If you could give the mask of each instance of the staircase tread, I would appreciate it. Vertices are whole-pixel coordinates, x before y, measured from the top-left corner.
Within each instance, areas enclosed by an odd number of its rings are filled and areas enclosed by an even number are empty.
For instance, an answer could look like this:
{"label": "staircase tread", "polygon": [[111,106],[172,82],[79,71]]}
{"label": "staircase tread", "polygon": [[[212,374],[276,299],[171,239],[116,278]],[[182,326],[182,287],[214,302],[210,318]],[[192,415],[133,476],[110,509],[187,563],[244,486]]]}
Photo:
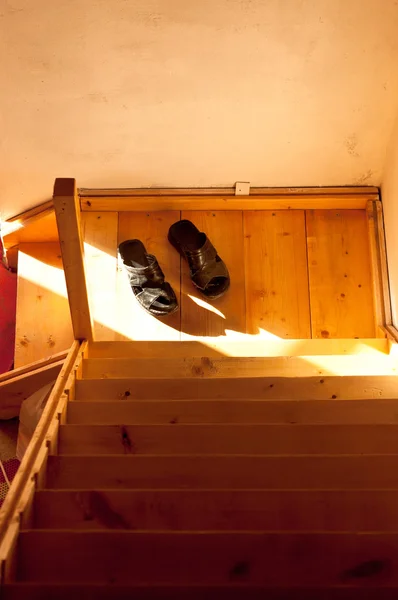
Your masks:
{"label": "staircase tread", "polygon": [[[218,379],[245,378],[249,381],[255,378],[269,379],[275,377],[304,379],[322,376],[397,376],[397,358],[382,353],[353,355],[277,356],[260,357],[256,356],[234,357],[229,356],[209,357],[205,351],[201,357],[187,357],[164,356],[155,359],[150,357],[108,358],[87,358],[82,361],[82,380],[109,379],[176,379],[192,381],[199,378]],[[153,367],[156,359],[156,368]]]}
{"label": "staircase tread", "polygon": [[165,352],[178,353],[178,356],[202,356],[206,354],[220,358],[225,352],[230,352],[229,356],[247,356],[249,352],[251,356],[286,355],[314,355],[337,354],[336,350],[345,355],[366,353],[376,354],[380,352],[389,353],[389,343],[385,338],[333,339],[264,339],[234,339],[214,337],[207,337],[206,340],[162,341],[137,341],[103,342],[99,341],[90,343],[89,358],[108,358],[147,356],[164,356]]}
{"label": "staircase tread", "polygon": [[374,537],[378,536],[395,537],[398,535],[398,530],[354,530],[314,530],[310,529],[306,530],[277,530],[273,529],[255,530],[251,529],[245,530],[205,529],[201,530],[189,529],[180,530],[160,529],[131,529],[123,528],[113,529],[109,528],[105,529],[99,527],[88,530],[84,530],[77,528],[33,528],[21,529],[20,535],[31,534],[35,534],[54,535],[67,533],[68,534],[84,536],[96,535],[101,536],[105,534],[111,536],[126,535],[137,536],[164,536],[175,537],[173,536],[186,537],[191,536],[198,537],[237,536],[241,537],[248,536],[253,536],[257,537],[262,536],[326,536],[363,536]]}
{"label": "staircase tread", "polygon": [[339,494],[343,493],[350,494],[359,494],[368,493],[372,494],[385,493],[390,493],[394,494],[398,493],[398,483],[396,488],[357,488],[353,489],[341,488],[275,488],[269,489],[224,487],[216,488],[197,487],[193,488],[177,488],[173,487],[163,488],[151,488],[139,487],[130,489],[110,488],[103,488],[99,487],[93,488],[67,488],[57,489],[44,487],[36,491],[36,495],[53,494],[63,494],[97,492],[124,494],[129,495],[139,493],[154,493],[158,494],[167,493],[191,494],[202,493],[232,493],[243,494],[247,493],[266,494],[289,494],[304,493],[313,494],[322,493]]}
{"label": "staircase tread", "polygon": [[317,376],[297,378],[293,377],[257,377],[249,379],[245,377],[223,378],[196,377],[194,386],[191,379],[171,378],[104,378],[80,379],[76,381],[76,398],[94,399],[105,398],[119,400],[124,398],[159,399],[225,399],[273,399],[277,400],[294,398],[298,400],[345,399],[369,399],[398,398],[398,375],[366,376],[345,376],[317,374]]}
{"label": "staircase tread", "polygon": [[265,532],[173,532],[95,531],[42,531],[31,530],[20,533],[18,579],[26,581],[61,581],[119,583],[177,582],[183,584],[194,584],[201,582],[226,584],[242,580],[261,585],[284,585],[286,581],[298,585],[331,585],[343,582],[375,584],[379,581],[397,585],[398,575],[393,567],[398,546],[398,533],[384,532],[317,533]]}
{"label": "staircase tread", "polygon": [[132,600],[265,600],[328,600],[396,600],[398,592],[398,587],[383,585],[364,588],[363,584],[340,586],[276,586],[260,586],[248,583],[236,583],[228,585],[211,585],[199,584],[190,586],[175,584],[128,585],[114,584],[75,584],[67,582],[58,585],[52,584],[30,582],[6,584],[2,588],[2,599],[10,600],[68,600],[75,595],[78,599],[84,595],[85,600],[124,600],[128,598]]}
{"label": "staircase tread", "polygon": [[68,406],[67,423],[76,424],[134,425],[141,423],[150,425],[163,424],[181,425],[190,423],[205,424],[232,423],[256,424],[260,423],[273,424],[324,423],[329,424],[398,424],[398,399],[358,399],[342,401],[333,399],[309,400],[275,400],[271,399],[253,400],[234,399],[229,401],[217,399],[213,400],[194,399],[188,400],[136,400],[128,398],[127,400],[104,400],[86,399],[71,401]]}
{"label": "staircase tread", "polygon": [[[155,423],[151,424],[143,423],[139,423],[131,425],[132,428],[145,429],[167,429],[171,430],[186,429],[198,429],[209,428],[220,429],[218,428],[233,429],[237,428],[248,429],[285,428],[290,430],[294,428],[298,429],[311,428],[317,429],[342,428],[359,428],[365,430],[373,428],[394,428],[398,429],[398,423],[368,423],[364,424],[346,423],[251,423],[235,423],[223,422],[221,423],[183,423],[179,424],[163,423]],[[87,424],[65,423],[60,426],[61,431],[64,429],[70,429],[74,428],[78,429],[93,428],[103,429],[112,428],[117,428],[123,425],[117,425],[98,423]]]}
{"label": "staircase tread", "polygon": [[276,454],[262,453],[264,454],[236,452],[238,453],[214,453],[210,454],[192,453],[156,453],[143,455],[134,453],[121,455],[109,454],[66,454],[50,455],[51,459],[63,458],[70,459],[97,459],[100,461],[106,459],[126,460],[135,461],[143,459],[153,460],[155,458],[167,459],[174,458],[178,460],[190,458],[192,459],[211,460],[215,458],[225,458],[229,459],[240,458],[248,459],[255,458],[295,458],[302,459],[306,458],[315,459],[331,459],[348,458],[361,459],[371,457],[383,458],[384,457],[398,457],[398,453],[367,453],[358,455],[357,453],[348,453],[332,454],[326,453],[312,454],[308,453],[302,454],[293,453],[285,454],[284,453]]}
{"label": "staircase tread", "polygon": [[196,486],[214,488],[227,487],[268,489],[283,488],[341,488],[354,489],[366,487],[396,488],[397,482],[395,474],[398,467],[398,454],[374,455],[328,455],[165,455],[124,455],[48,456],[47,488],[120,488],[130,489],[147,485],[154,489],[169,486],[181,488]]}

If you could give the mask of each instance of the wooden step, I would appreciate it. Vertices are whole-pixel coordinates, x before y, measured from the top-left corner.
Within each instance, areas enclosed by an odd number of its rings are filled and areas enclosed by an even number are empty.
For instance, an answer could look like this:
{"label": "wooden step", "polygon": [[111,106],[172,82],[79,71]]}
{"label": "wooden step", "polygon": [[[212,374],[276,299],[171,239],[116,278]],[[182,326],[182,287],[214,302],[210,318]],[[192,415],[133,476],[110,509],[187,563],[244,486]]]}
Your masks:
{"label": "wooden step", "polygon": [[276,490],[272,491],[256,490],[143,490],[64,491],[60,490],[46,490],[37,492],[34,503],[34,527],[41,529],[69,529],[90,530],[97,529],[221,531],[227,530],[246,531],[343,531],[347,532],[366,531],[398,531],[398,490]]}
{"label": "wooden step", "polygon": [[203,378],[253,378],[276,377],[301,378],[336,375],[341,376],[385,376],[397,374],[397,362],[395,357],[390,357],[380,353],[376,355],[366,354],[362,355],[293,357],[223,357],[217,358],[205,356],[201,357],[187,357],[179,358],[171,357],[154,359],[150,358],[96,358],[83,360],[83,366],[82,377],[86,379],[125,379],[138,378],[143,379],[152,378],[163,379],[186,378],[190,379]]}
{"label": "wooden step", "polygon": [[243,583],[257,585],[312,585],[325,586],[352,583],[398,585],[398,533],[298,533],[238,532],[171,532],[89,531],[30,530],[20,533],[18,552],[18,581],[58,583],[149,584],[191,584],[224,585],[234,583]]}
{"label": "wooden step", "polygon": [[209,399],[272,399],[276,400],[287,399],[303,400],[336,399],[398,398],[398,376],[384,377],[319,377],[306,378],[288,378],[284,377],[254,378],[249,380],[245,378],[220,379],[198,378],[193,382],[188,379],[126,379],[106,380],[102,379],[80,380],[76,382],[76,399],[89,400],[153,399],[157,400],[164,399],[198,399],[202,400]]}
{"label": "wooden step", "polygon": [[339,585],[331,587],[268,587],[264,587],[240,584],[209,586],[200,585],[194,586],[158,585],[136,586],[138,585],[124,586],[120,585],[68,584],[15,583],[2,586],[2,600],[68,600],[74,598],[90,600],[227,600],[395,600],[398,596],[398,587],[384,586],[365,587],[360,583],[356,585]]}
{"label": "wooden step", "polygon": [[312,424],[316,423],[331,424],[398,424],[398,400],[349,400],[345,401],[327,400],[275,400],[227,400],[177,400],[171,401],[141,400],[121,401],[86,402],[74,401],[69,402],[67,410],[67,420],[69,424],[101,425],[172,424],[176,425],[188,423],[221,423],[252,424],[270,423],[279,424]]}
{"label": "wooden step", "polygon": [[255,338],[249,341],[245,339],[233,340],[208,337],[204,340],[180,341],[144,341],[96,342],[90,343],[88,350],[88,358],[162,358],[170,356],[174,358],[195,357],[202,357],[219,358],[223,356],[248,357],[289,356],[344,355],[372,354],[376,356],[380,353],[388,354],[390,349],[389,341],[384,338],[356,339],[290,339],[292,340]]}
{"label": "wooden step", "polygon": [[398,425],[347,425],[257,424],[253,425],[235,424],[188,424],[178,425],[61,425],[57,453],[73,455],[168,454],[324,454],[398,454]]}
{"label": "wooden step", "polygon": [[184,455],[72,456],[49,456],[46,486],[48,488],[85,490],[90,489],[121,489],[144,488],[156,489],[169,488],[197,488],[220,489],[228,488],[247,489],[371,489],[379,488],[392,489],[398,488],[398,455],[290,456],[210,455],[204,456]]}

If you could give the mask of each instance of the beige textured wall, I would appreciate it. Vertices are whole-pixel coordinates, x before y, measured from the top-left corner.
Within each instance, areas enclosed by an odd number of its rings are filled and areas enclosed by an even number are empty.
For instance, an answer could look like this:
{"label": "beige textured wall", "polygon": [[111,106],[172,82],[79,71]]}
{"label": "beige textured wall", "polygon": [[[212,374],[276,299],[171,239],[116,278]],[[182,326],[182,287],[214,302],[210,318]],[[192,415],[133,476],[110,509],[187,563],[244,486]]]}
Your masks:
{"label": "beige textured wall", "polygon": [[381,187],[384,214],[385,226],[387,249],[391,295],[394,325],[398,328],[398,115],[388,148],[386,165]]}
{"label": "beige textured wall", "polygon": [[297,185],[380,184],[387,142],[398,103],[398,2],[394,0],[0,0],[1,86],[0,113],[0,207],[5,217],[49,198],[55,176],[75,176],[82,187],[231,185],[237,180],[249,180],[254,185],[284,186]]}

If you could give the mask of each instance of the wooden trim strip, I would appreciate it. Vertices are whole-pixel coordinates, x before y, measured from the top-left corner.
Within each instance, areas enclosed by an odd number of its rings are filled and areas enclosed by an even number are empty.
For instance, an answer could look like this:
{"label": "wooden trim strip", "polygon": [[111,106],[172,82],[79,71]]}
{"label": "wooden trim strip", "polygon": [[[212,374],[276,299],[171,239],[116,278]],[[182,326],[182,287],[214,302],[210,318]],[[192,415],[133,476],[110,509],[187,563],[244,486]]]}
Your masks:
{"label": "wooden trim strip", "polygon": [[[383,295],[383,289],[381,272],[380,257],[378,242],[377,226],[376,222],[375,201],[368,201],[367,208],[367,216],[368,232],[371,266],[372,283],[374,304],[374,311],[376,330],[377,332],[379,328],[383,328],[385,324],[385,311]],[[380,335],[384,334],[381,330]]]}
{"label": "wooden trim strip", "polygon": [[[58,360],[33,371],[28,372],[17,376],[0,381],[0,390],[7,389],[8,387],[18,383],[20,383],[29,379],[33,382],[35,376],[39,376],[45,373],[63,365],[64,360]],[[1,401],[0,405],[3,403]]]}
{"label": "wooden trim strip", "polygon": [[382,330],[392,325],[392,318],[391,303],[389,285],[388,268],[383,218],[382,203],[378,200],[376,201],[369,201],[367,205],[368,227],[372,274],[373,293],[375,306],[375,312],[376,326]]}
{"label": "wooden trim strip", "polygon": [[2,224],[2,235],[4,239],[9,235],[29,225],[54,211],[53,201],[51,200],[10,218]]}
{"label": "wooden trim strip", "polygon": [[4,382],[11,379],[15,379],[23,375],[28,374],[33,374],[33,372],[40,370],[45,367],[52,364],[65,359],[67,357],[68,351],[63,351],[42,359],[12,370],[0,375],[0,385]]}
{"label": "wooden trim strip", "polygon": [[29,502],[29,483],[41,469],[38,461],[43,459],[42,452],[46,445],[46,436],[54,418],[56,418],[56,410],[69,375],[76,366],[76,361],[79,357],[80,343],[75,340],[72,345],[46,405],[40,420],[7,496],[0,512],[0,556],[2,560],[1,572],[5,573],[8,567],[3,564],[12,554],[12,546],[9,542],[9,528],[19,524],[21,516]]}
{"label": "wooden trim strip", "polygon": [[398,341],[398,331],[395,327],[394,325],[386,325],[387,334],[391,341],[395,343],[395,346]]}
{"label": "wooden trim strip", "polygon": [[136,196],[93,196],[89,198],[80,197],[81,211],[115,211],[119,212],[128,211],[155,211],[178,210],[280,210],[333,209],[365,209],[369,200],[377,199],[378,195],[370,194],[345,194],[327,195],[323,194],[317,195],[313,194],[307,195],[258,195],[242,196],[220,195],[190,195],[162,196],[158,195]]}
{"label": "wooden trim strip", "polygon": [[83,242],[81,231],[79,201],[76,189],[76,183],[74,179],[56,179],[54,189],[54,202],[62,256],[68,295],[73,330],[75,339],[84,340],[84,339],[93,340],[93,327],[88,295],[86,276],[85,272]]}
{"label": "wooden trim strip", "polygon": [[7,222],[21,221],[25,222],[32,218],[36,216],[41,217],[43,216],[43,213],[54,210],[53,201],[51,199],[34,207],[16,215],[8,219]]}
{"label": "wooden trim strip", "polygon": [[[196,196],[235,196],[235,187],[208,187],[206,188],[114,188],[101,189],[79,188],[78,193],[81,198],[116,196],[121,197],[126,196],[130,197],[135,196],[187,196],[191,195]],[[257,195],[269,196],[302,195],[313,195],[317,196],[326,195],[341,195],[357,194],[376,195],[379,200],[379,188],[372,186],[337,186],[333,187],[252,187],[250,190],[250,196]]]}
{"label": "wooden trim strip", "polygon": [[392,325],[392,315],[390,294],[387,257],[386,244],[385,238],[384,223],[382,204],[381,201],[374,201],[375,209],[376,227],[378,248],[380,263],[380,268],[381,282],[383,293],[383,297],[385,321],[385,325]]}

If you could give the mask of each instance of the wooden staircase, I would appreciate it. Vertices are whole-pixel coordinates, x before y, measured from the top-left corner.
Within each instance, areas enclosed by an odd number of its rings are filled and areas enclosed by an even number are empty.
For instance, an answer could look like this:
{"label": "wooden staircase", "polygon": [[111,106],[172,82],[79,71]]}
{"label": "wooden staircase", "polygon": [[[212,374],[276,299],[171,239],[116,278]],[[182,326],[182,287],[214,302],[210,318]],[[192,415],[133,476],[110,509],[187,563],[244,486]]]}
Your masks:
{"label": "wooden staircase", "polygon": [[[243,340],[208,339],[185,342],[96,342],[87,288],[81,227],[81,204],[74,179],[57,179],[54,200],[74,340],[0,514],[0,600],[100,599],[167,600],[396,600],[398,596],[398,395],[396,330],[392,327],[380,202],[372,198],[334,195],[327,200],[327,208],[367,208],[377,339]],[[119,194],[108,199],[91,197],[82,202],[87,210],[145,210],[149,199]],[[313,207],[314,198],[288,192],[289,197],[244,198],[245,206],[292,209]],[[163,211],[181,207],[181,197],[155,199]],[[210,201],[230,210],[238,202],[228,197]],[[203,197],[196,204],[203,208]]]}
{"label": "wooden staircase", "polygon": [[[168,344],[146,343],[74,343],[2,512],[2,599],[96,598],[171,599],[179,598],[300,599],[376,599],[398,598],[398,387],[395,375],[387,374],[395,361],[385,350],[386,340],[378,340],[369,352],[339,357],[340,364],[347,359],[354,376],[307,374],[296,361],[310,364],[312,357],[294,357],[294,369],[281,376],[287,357],[233,357],[235,374],[226,367],[232,357],[221,356],[220,349],[208,348],[207,357],[199,357],[197,345]],[[176,377],[176,370],[191,347],[190,376]],[[336,342],[324,340],[322,356],[337,368],[335,358],[327,353]],[[359,370],[379,371],[384,360],[385,374],[355,375],[354,359]],[[272,354],[272,344],[263,345],[263,354]]]}

